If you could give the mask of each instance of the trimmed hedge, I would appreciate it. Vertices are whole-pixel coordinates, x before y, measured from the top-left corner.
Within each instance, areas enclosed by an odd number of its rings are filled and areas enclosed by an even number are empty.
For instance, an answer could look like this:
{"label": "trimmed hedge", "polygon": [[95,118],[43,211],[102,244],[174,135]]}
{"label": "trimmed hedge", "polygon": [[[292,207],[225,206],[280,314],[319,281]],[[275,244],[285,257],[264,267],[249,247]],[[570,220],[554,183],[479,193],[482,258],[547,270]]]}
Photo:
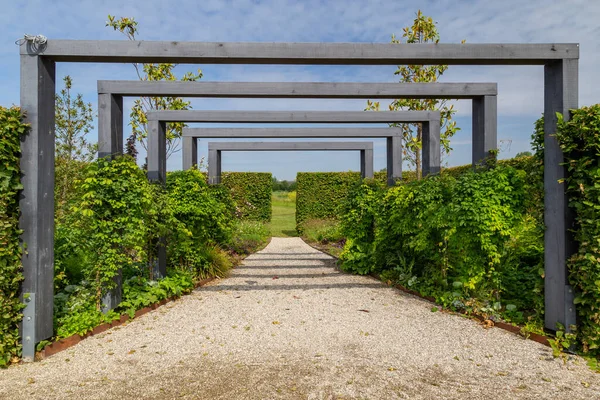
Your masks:
{"label": "trimmed hedge", "polygon": [[253,220],[268,222],[271,218],[272,174],[259,172],[224,172],[221,177],[221,181],[224,186],[229,188],[232,197],[236,205],[236,214],[239,218]]}
{"label": "trimmed hedge", "polygon": [[299,172],[296,179],[297,185],[296,212],[296,227],[298,232],[302,232],[302,222],[312,219],[337,219],[339,212],[339,206],[346,198],[351,188],[360,181],[360,173],[356,172]]}
{"label": "trimmed hedge", "polygon": [[[310,173],[298,173],[296,181],[297,185],[296,224],[298,232],[302,233],[302,223],[307,220],[318,219],[339,219],[339,205],[344,202],[351,188],[360,183],[360,172],[334,172]],[[532,156],[497,161],[498,166],[509,166],[526,172],[525,182],[529,185],[533,185],[536,180],[540,179],[541,167]],[[472,170],[472,165],[466,165],[442,169],[442,175],[451,176],[456,178]],[[385,184],[387,180],[387,172],[379,171],[374,173],[374,181]],[[415,171],[402,171],[403,183],[415,181]],[[530,197],[538,192],[529,194]]]}
{"label": "trimmed hedge", "polygon": [[22,318],[21,311],[24,307],[20,299],[20,285],[23,280],[22,266],[21,261],[22,249],[19,243],[19,237],[21,232],[18,227],[19,211],[18,195],[22,188],[20,180],[20,138],[28,132],[28,126],[23,123],[23,116],[19,108],[15,107],[8,108],[0,107],[0,272],[0,367],[6,367],[14,357],[19,357],[21,350],[18,326]]}

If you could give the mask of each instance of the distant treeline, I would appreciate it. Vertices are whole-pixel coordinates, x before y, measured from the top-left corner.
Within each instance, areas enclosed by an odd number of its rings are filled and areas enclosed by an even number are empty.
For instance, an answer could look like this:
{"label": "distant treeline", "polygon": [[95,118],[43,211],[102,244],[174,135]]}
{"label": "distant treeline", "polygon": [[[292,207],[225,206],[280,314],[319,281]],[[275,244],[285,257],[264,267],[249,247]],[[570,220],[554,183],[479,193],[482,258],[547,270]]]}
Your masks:
{"label": "distant treeline", "polygon": [[273,183],[272,190],[275,191],[284,191],[288,192],[295,191],[296,189],[296,181],[279,180],[275,177],[273,177],[272,180],[272,185]]}

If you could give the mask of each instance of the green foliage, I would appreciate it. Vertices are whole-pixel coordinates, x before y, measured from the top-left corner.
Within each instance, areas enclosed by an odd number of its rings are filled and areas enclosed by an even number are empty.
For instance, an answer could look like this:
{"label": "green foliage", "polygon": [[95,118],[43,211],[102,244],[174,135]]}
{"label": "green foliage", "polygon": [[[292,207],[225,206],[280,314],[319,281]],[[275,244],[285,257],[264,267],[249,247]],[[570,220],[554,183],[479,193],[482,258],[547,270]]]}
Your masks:
{"label": "green foliage", "polygon": [[[85,253],[90,263],[83,268],[84,275],[94,289],[97,309],[101,308],[101,297],[114,287],[114,278],[120,269],[146,260],[147,256],[146,244],[150,231],[149,218],[154,217],[158,214],[150,185],[144,173],[131,157],[123,156],[111,161],[107,159],[100,159],[88,166],[83,181],[79,182],[78,191],[79,203],[75,204],[65,224],[78,237],[77,250]],[[63,260],[64,254],[59,252],[57,259],[59,263]]]}
{"label": "green foliage", "polygon": [[373,182],[356,188],[346,200],[342,220],[342,230],[348,241],[341,256],[343,270],[361,274],[378,273],[386,280],[390,280],[434,298],[444,305],[487,314],[502,313],[521,323],[528,316],[537,317],[543,310],[542,285],[543,237],[535,219],[527,214],[527,193],[531,188],[526,185],[526,171],[507,166],[499,166],[489,170],[461,172],[456,179],[449,173],[395,186],[387,191]]}
{"label": "green foliage", "polygon": [[304,221],[311,219],[336,219],[339,214],[339,207],[347,195],[351,187],[358,182],[360,182],[360,174],[357,172],[321,172],[317,173],[309,172],[301,172],[297,174],[296,227],[299,233],[302,233],[302,225]]}
{"label": "green foliage", "polygon": [[[452,118],[456,111],[453,106],[448,104],[448,100],[430,99],[396,99],[389,106],[389,111],[404,110],[439,110],[441,114],[441,132],[440,143],[443,153],[448,153],[452,150],[450,146],[450,138],[459,130]],[[403,136],[403,159],[408,161],[411,165],[415,166],[417,178],[421,178],[421,163],[422,129],[421,125],[407,124],[391,124],[390,126],[401,127]],[[436,24],[431,17],[424,16],[419,9],[412,26],[403,28],[403,37],[406,44],[417,43],[439,43],[440,37]],[[437,82],[439,78],[448,69],[448,65],[408,65],[399,66],[395,74],[400,76],[400,82],[418,83],[427,82]],[[381,103],[368,100],[366,109],[379,111]],[[403,43],[393,35],[392,35],[391,43]]]}
{"label": "green foliage", "polygon": [[184,223],[196,242],[205,243],[209,242],[224,243],[228,242],[231,236],[232,215],[230,213],[232,205],[224,188],[211,189],[207,183],[205,177],[199,170],[193,170],[171,172],[167,176],[167,190],[170,209],[177,220]]}
{"label": "green foliage", "polygon": [[[154,110],[191,110],[191,103],[179,97],[144,97],[135,100],[130,115],[130,125],[132,129],[132,135],[128,138],[126,153],[134,157],[138,156],[135,144],[137,140],[146,150],[147,126],[147,112]],[[157,64],[142,64],[140,70],[140,64],[133,64],[139,79],[143,81],[173,81],[178,80],[173,71],[178,64],[166,63]],[[112,27],[114,31],[118,31],[125,35],[129,40],[137,40],[136,35],[138,31],[138,22],[133,18],[123,17],[118,19],[114,16],[108,15],[107,27]],[[184,123],[168,123],[166,132],[167,144],[167,157],[179,150],[180,140]],[[196,73],[188,72],[180,79],[183,81],[196,81],[202,78],[202,72],[199,68]]]}
{"label": "green foliage", "polygon": [[600,104],[572,111],[572,118],[567,122],[559,115],[557,138],[564,155],[569,178],[565,182],[570,207],[575,211],[575,221],[574,238],[578,246],[577,250],[568,261],[569,273],[569,281],[575,289],[579,324],[578,331],[584,351],[600,358],[600,161]]}
{"label": "green foliage", "polygon": [[272,175],[268,173],[242,172],[223,172],[221,178],[222,184],[230,189],[231,195],[236,205],[236,217],[243,219],[247,219],[268,222],[271,218]]}
{"label": "green foliage", "polygon": [[97,145],[89,143],[86,137],[93,127],[92,123],[94,115],[91,103],[85,103],[81,94],[73,96],[71,92],[73,82],[71,76],[67,76],[63,79],[65,86],[55,97],[55,210],[56,225],[60,224],[66,214],[75,194],[75,182],[82,177],[86,167],[93,159],[97,150]]}
{"label": "green foliage", "polygon": [[253,253],[261,247],[266,244],[271,235],[268,227],[264,222],[249,220],[238,220],[234,226],[232,239],[229,245],[229,250],[240,255],[247,255]]}
{"label": "green foliage", "polygon": [[22,249],[19,243],[19,237],[21,233],[18,226],[19,214],[19,194],[22,188],[20,180],[20,142],[22,138],[28,131],[28,125],[23,123],[23,116],[20,109],[16,107],[6,108],[0,106],[0,272],[0,367],[6,367],[14,358],[20,356],[21,346],[19,339],[18,325],[22,318],[21,311],[24,307],[20,299],[20,285],[23,280],[22,266],[21,261]]}
{"label": "green foliage", "polygon": [[56,337],[59,339],[68,337],[75,334],[84,335],[90,331],[95,327],[105,322],[110,322],[119,318],[119,314],[113,311],[106,314],[102,313],[96,306],[95,290],[90,286],[72,285],[68,285],[60,292],[54,296],[54,325],[56,329]]}
{"label": "green foliage", "polygon": [[311,242],[316,242],[322,244],[336,243],[344,241],[344,237],[342,234],[340,221],[336,220],[307,220],[302,224],[303,238]]}
{"label": "green foliage", "polygon": [[133,277],[124,282],[123,287],[123,298],[117,310],[127,313],[131,319],[137,310],[147,307],[164,299],[181,296],[192,291],[194,287],[193,277],[189,274],[182,272],[173,272],[168,276],[158,281],[152,281],[142,277]]}

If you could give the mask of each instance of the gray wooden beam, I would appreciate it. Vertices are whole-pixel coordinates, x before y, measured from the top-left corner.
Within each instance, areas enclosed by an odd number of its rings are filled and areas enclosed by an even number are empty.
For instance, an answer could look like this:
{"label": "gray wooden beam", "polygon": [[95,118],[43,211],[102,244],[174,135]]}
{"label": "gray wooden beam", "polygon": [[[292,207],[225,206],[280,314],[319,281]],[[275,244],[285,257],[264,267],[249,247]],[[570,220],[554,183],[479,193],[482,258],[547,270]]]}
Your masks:
{"label": "gray wooden beam", "polygon": [[498,146],[497,141],[497,96],[483,96],[478,98],[473,98],[472,109],[472,161],[474,166],[484,163],[487,157],[490,156],[490,151],[497,150]]}
{"label": "gray wooden beam", "polygon": [[373,178],[373,142],[209,142],[208,147],[209,160],[208,169],[209,184],[221,183],[221,178],[222,162],[221,155],[223,151],[354,151],[359,150],[361,159],[360,166],[361,177]]}
{"label": "gray wooden beam", "polygon": [[567,329],[576,322],[573,288],[568,283],[567,260],[574,250],[574,244],[569,232],[573,227],[573,220],[566,195],[566,187],[563,181],[566,175],[563,155],[555,136],[557,128],[557,112],[562,114],[565,120],[570,119],[570,110],[578,107],[578,60],[564,60],[546,64],[544,71],[544,153],[544,219],[546,227],[544,238],[545,284],[545,328],[556,331],[558,322]]}
{"label": "gray wooden beam", "polygon": [[367,127],[355,128],[270,128],[203,128],[184,127],[182,137],[211,138],[335,138],[354,138],[358,137],[377,138],[395,136],[401,135],[402,132],[400,128],[387,127],[383,128],[369,128]]}
{"label": "gray wooden beam", "polygon": [[149,97],[196,97],[219,98],[316,98],[369,99],[375,98],[384,99],[412,98],[421,99],[471,99],[475,97],[497,95],[497,83],[365,83],[343,82],[207,82],[157,81],[98,81],[98,94],[103,93],[122,96]]}
{"label": "gray wooden beam", "polygon": [[35,56],[21,55],[20,101],[25,117],[25,122],[31,125],[30,131],[21,141],[21,157],[20,164],[22,176],[21,180],[23,187],[19,204],[21,213],[19,221],[20,228],[24,231],[21,236],[24,247],[22,260],[24,279],[22,286],[23,297],[34,294],[26,304],[21,330],[23,350],[23,358],[28,361],[33,361],[36,343],[53,335],[54,264],[54,190],[55,168],[54,158],[55,146],[55,115],[54,111],[55,93],[55,63],[50,60]]}
{"label": "gray wooden beam", "polygon": [[387,172],[387,183],[389,187],[395,185],[396,181],[402,180],[402,136],[398,135],[394,135],[387,138],[386,146],[387,148],[387,164],[386,168]]}
{"label": "gray wooden beam", "polygon": [[194,137],[186,136],[182,138],[182,164],[183,170],[188,170],[193,167],[198,165],[198,151],[197,147],[198,143],[198,139]]}
{"label": "gray wooden beam", "polygon": [[208,151],[215,149],[221,151],[348,151],[373,149],[373,142],[208,142]]}
{"label": "gray wooden beam", "polygon": [[441,153],[440,140],[440,120],[436,120],[428,123],[424,123],[422,127],[422,172],[423,176],[438,174],[440,171]]}
{"label": "gray wooden beam", "polygon": [[423,65],[440,64],[488,65],[544,65],[548,60],[575,59],[579,57],[579,48],[577,44],[417,44],[363,43],[289,43],[247,42],[243,43],[152,41],[129,41],[61,40],[49,39],[46,45],[39,49],[33,49],[29,46],[21,46],[21,54],[38,53],[59,62],[168,63],[236,64],[286,64],[377,65],[419,64]]}
{"label": "gray wooden beam", "polygon": [[119,155],[123,153],[123,96],[108,94],[110,93],[98,93],[98,157],[101,158],[111,156]]}
{"label": "gray wooden beam", "polygon": [[389,111],[375,112],[353,111],[302,111],[298,112],[290,111],[232,111],[212,110],[208,111],[186,110],[168,110],[164,111],[151,111],[147,113],[148,121],[155,120],[167,122],[236,123],[395,123],[407,122],[414,123],[425,122],[435,119],[440,120],[440,111]]}

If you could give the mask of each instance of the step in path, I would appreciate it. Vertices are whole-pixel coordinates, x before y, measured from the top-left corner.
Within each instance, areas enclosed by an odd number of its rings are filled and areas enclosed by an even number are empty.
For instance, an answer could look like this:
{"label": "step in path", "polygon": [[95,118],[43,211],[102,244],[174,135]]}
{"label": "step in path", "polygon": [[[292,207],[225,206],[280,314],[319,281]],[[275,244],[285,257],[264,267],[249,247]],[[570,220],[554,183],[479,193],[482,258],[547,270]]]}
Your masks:
{"label": "step in path", "polygon": [[37,363],[16,366],[0,371],[0,399],[9,399],[377,399],[551,399],[562,397],[573,399],[600,399],[600,375],[590,371],[582,359],[575,357],[566,362],[553,358],[547,347],[499,329],[484,329],[478,322],[456,315],[431,311],[432,304],[384,285],[372,278],[345,274],[335,268],[335,260],[307,245],[300,238],[274,238],[265,249],[249,257],[226,279],[216,281],[175,302],[170,303],[123,326],[85,340],[73,347]]}

